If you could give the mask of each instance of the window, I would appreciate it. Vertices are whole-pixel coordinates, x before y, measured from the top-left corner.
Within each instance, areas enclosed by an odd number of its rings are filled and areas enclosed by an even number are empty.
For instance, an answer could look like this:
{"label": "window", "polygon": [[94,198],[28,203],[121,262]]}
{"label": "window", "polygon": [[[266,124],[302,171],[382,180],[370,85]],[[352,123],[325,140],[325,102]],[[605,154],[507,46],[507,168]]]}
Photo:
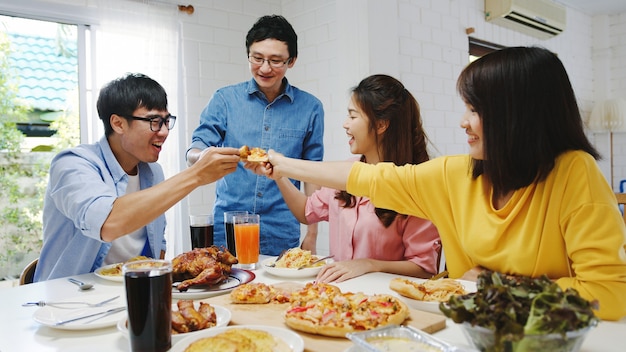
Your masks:
{"label": "window", "polygon": [[78,31],[86,28],[82,26],[7,16],[0,16],[0,30],[8,44],[8,84],[14,87],[17,103],[25,112],[25,116],[14,116],[17,127],[26,137],[22,147],[24,151],[43,146],[62,148],[80,143],[80,108],[85,105],[79,87],[79,74],[86,71],[79,66],[79,51],[85,47],[85,43],[80,43]]}

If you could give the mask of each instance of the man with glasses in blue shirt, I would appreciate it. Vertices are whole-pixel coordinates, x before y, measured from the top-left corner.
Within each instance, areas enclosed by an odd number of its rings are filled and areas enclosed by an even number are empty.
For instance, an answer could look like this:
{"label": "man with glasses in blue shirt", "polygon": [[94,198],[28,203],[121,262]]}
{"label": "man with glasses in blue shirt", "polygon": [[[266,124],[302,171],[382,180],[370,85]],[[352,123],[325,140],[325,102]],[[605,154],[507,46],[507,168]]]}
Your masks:
{"label": "man with glasses in blue shirt", "polygon": [[193,166],[166,180],[161,167],[157,161],[163,145],[176,121],[176,117],[168,113],[166,92],[160,84],[143,74],[129,74],[107,84],[100,92],[97,104],[99,116],[104,126],[105,135],[95,144],[84,144],[62,151],[52,160],[43,211],[43,245],[33,281],[39,281],[91,272],[104,265],[122,262],[139,255],[156,258],[164,258],[166,247],[164,234],[166,225],[165,211],[198,187],[215,181],[236,169],[239,159],[237,148],[212,148]]}
{"label": "man with glasses in blue shirt", "polygon": [[[285,76],[288,69],[293,67],[297,59],[297,35],[287,20],[280,15],[262,16],[249,31],[246,37],[247,58],[253,79],[217,90],[200,116],[200,124],[193,133],[192,142],[187,152],[187,161],[190,166],[211,146],[239,147],[243,146],[258,147],[266,150],[273,149],[294,158],[310,160],[323,160],[323,142],[324,114],[321,102],[312,95],[289,84]],[[218,181],[216,185],[216,200],[214,206],[214,244],[226,247],[225,230],[223,224],[223,212],[243,210],[261,215],[260,238],[261,255],[278,255],[282,250],[300,246],[300,224],[288,208],[274,180],[258,176],[247,170],[240,164],[235,172]],[[309,225],[301,247],[315,252],[317,232],[317,225]],[[304,190],[308,196],[319,186],[304,184]],[[300,181],[293,181],[294,185],[300,189]]]}

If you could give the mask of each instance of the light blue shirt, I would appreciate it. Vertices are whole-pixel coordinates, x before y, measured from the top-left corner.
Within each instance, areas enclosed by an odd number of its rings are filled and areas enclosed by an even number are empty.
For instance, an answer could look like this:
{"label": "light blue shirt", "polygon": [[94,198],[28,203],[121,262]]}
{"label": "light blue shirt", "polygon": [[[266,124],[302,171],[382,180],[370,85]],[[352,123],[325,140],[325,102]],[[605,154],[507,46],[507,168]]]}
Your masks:
{"label": "light blue shirt", "polygon": [[[126,193],[128,176],[115,157],[106,138],[102,137],[100,141],[93,144],[84,144],[61,152],[54,157],[50,166],[49,181],[44,200],[43,221],[43,245],[33,281],[40,281],[92,272],[101,266],[111,244],[100,239],[100,229],[111,211],[115,200]],[[144,227],[153,254],[157,257],[166,249],[164,233],[166,224],[165,215],[161,215],[155,220]],[[138,163],[141,190],[164,181],[164,176],[161,166],[156,163]]]}
{"label": "light blue shirt", "polygon": [[[286,90],[270,103],[260,90],[254,79],[229,86],[217,90],[200,116],[200,124],[193,133],[190,148],[204,149],[210,146],[239,147],[244,145],[274,150],[292,158],[312,160],[323,160],[323,150],[324,113],[322,104],[316,97],[293,86],[284,77],[283,82]],[[244,210],[261,215],[260,246],[261,254],[270,255],[278,255],[281,250],[299,246],[300,234],[300,224],[290,211],[274,181],[263,176],[258,176],[246,169],[241,162],[235,171],[216,182],[216,199],[214,207],[214,245],[226,246],[223,216],[224,211]],[[299,188],[301,182],[291,181]]]}

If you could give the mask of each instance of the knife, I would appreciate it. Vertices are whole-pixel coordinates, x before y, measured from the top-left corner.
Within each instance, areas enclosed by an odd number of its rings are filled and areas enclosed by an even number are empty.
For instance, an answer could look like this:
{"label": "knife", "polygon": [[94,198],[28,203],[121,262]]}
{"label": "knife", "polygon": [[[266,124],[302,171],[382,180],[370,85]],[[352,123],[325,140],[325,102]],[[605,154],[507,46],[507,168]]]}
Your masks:
{"label": "knife", "polygon": [[99,318],[122,311],[126,309],[126,307],[116,307],[118,308],[113,308],[108,310],[97,313],[90,314],[83,316],[66,320],[56,322],[55,325],[57,326],[76,321],[84,319],[101,315],[103,316],[99,317]]}

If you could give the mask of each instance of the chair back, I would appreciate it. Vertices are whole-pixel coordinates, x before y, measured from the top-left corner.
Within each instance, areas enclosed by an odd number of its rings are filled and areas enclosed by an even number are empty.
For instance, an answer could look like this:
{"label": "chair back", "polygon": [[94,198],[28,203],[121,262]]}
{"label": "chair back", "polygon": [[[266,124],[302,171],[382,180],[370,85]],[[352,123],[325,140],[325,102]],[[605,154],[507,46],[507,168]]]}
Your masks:
{"label": "chair back", "polygon": [[626,193],[615,193],[617,199],[617,203],[620,205],[622,205],[621,209],[622,211],[623,218],[626,224]]}
{"label": "chair back", "polygon": [[38,258],[36,258],[28,264],[26,266],[23,270],[20,276],[19,281],[19,285],[23,285],[32,283],[33,281],[35,271],[37,263],[38,263]]}

